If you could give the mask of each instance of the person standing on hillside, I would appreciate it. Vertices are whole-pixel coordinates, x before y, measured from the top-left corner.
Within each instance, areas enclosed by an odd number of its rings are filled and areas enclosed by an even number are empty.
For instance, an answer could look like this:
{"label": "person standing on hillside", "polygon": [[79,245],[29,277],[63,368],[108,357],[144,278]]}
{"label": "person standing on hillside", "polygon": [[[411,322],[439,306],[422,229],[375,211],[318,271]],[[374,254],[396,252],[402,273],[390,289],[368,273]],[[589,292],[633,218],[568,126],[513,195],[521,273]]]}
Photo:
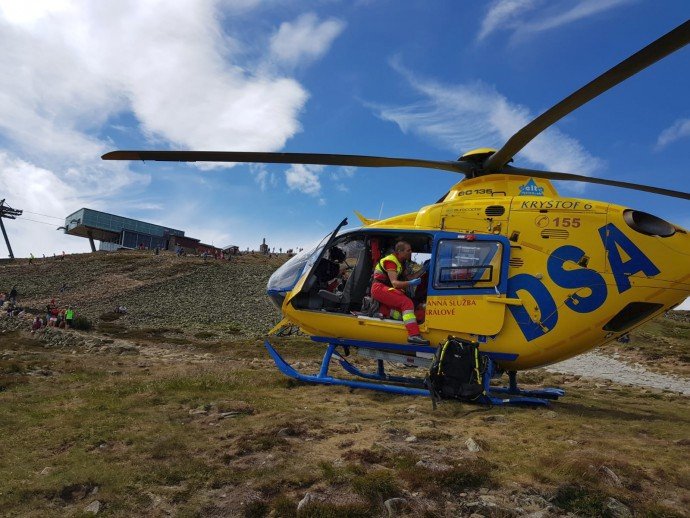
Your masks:
{"label": "person standing on hillside", "polygon": [[36,315],[32,323],[31,334],[33,334],[37,331],[40,330],[43,324],[39,315]]}
{"label": "person standing on hillside", "polygon": [[65,311],[65,329],[70,329],[72,326],[73,321],[75,314],[74,310],[72,308],[70,304]]}
{"label": "person standing on hillside", "polygon": [[13,286],[10,292],[8,297],[10,302],[12,303],[16,303],[16,300],[18,296],[18,292],[17,291],[16,286]]}
{"label": "person standing on hillside", "polygon": [[32,263],[34,259],[34,257],[33,253],[30,253],[29,258],[29,264],[33,264]]}

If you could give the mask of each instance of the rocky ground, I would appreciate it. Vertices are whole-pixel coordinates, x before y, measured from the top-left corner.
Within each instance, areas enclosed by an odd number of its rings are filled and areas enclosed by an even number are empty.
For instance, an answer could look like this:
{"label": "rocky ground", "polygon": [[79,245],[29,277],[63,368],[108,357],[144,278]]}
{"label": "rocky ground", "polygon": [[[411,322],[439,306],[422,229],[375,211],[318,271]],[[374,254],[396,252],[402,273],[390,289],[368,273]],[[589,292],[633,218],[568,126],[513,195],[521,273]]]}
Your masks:
{"label": "rocky ground", "polygon": [[650,371],[638,362],[631,364],[621,361],[621,353],[616,353],[612,356],[594,352],[590,352],[545,368],[547,371],[577,375],[595,379],[602,379],[624,384],[679,393],[690,396],[690,379],[684,378],[667,373],[662,374]]}
{"label": "rocky ground", "polygon": [[[96,326],[91,333],[48,329],[29,335],[29,318],[0,318],[0,445],[0,504],[8,515],[293,516],[441,516],[501,517],[604,516],[688,516],[690,493],[687,448],[690,443],[690,417],[687,412],[687,345],[688,315],[678,313],[635,332],[631,345],[617,344],[525,376],[527,383],[564,385],[569,396],[548,410],[482,409],[450,403],[433,412],[429,401],[327,387],[305,387],[276,373],[260,339],[280,316],[264,295],[267,278],[286,257],[243,256],[226,262],[133,252],[75,256],[28,265],[23,262],[0,266],[0,290],[16,285],[27,311],[39,311],[54,297],[63,305],[71,304]],[[319,351],[296,339],[277,340],[285,357],[307,372],[319,369]],[[112,314],[116,305],[127,306],[127,316]],[[660,375],[666,368],[676,373],[675,378]],[[626,389],[621,382],[642,387]]]}
{"label": "rocky ground", "polygon": [[128,315],[119,322],[129,328],[170,327],[186,330],[210,330],[232,334],[262,335],[279,320],[279,313],[265,295],[266,282],[271,273],[288,258],[284,255],[268,258],[257,255],[240,256],[228,261],[206,260],[195,257],[178,257],[169,252],[156,256],[151,252],[121,252],[71,255],[64,260],[36,260],[32,266],[25,261],[0,267],[0,286],[8,291],[13,286],[17,287],[22,305],[32,312],[42,311],[53,297],[60,306],[72,305],[78,313],[96,322],[102,314],[112,311],[115,306],[124,305],[128,311]]}

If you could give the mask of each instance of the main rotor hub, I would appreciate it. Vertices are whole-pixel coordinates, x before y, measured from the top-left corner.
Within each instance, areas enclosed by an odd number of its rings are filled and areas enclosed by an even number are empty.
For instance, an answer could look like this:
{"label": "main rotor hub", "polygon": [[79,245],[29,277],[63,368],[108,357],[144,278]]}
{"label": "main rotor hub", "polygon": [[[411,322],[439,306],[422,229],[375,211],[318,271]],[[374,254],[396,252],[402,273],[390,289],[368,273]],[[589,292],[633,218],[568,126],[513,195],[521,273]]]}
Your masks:
{"label": "main rotor hub", "polygon": [[478,148],[469,151],[458,158],[458,161],[462,161],[475,163],[481,165],[486,159],[498,150],[491,148]]}

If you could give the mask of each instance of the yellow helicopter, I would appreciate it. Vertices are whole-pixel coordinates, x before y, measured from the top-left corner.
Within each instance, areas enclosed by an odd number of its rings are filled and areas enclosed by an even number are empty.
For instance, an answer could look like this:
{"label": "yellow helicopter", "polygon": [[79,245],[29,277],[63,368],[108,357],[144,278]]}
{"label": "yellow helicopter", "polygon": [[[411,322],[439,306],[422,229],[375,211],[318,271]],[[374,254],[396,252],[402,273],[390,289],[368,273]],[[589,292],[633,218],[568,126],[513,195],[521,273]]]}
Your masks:
{"label": "yellow helicopter", "polygon": [[[101,157],[106,160],[137,160],[290,163],[370,167],[420,167],[457,172],[465,176],[439,200],[414,212],[376,221],[359,216],[362,227],[342,232],[346,219],[315,248],[294,256],[270,277],[267,292],[285,316],[272,332],[294,325],[327,348],[318,375],[301,374],[283,360],[267,339],[266,347],[282,373],[306,382],[372,389],[402,394],[429,395],[420,378],[387,375],[384,369],[385,360],[420,367],[429,367],[438,345],[452,335],[477,343],[488,365],[481,378],[485,391],[484,403],[544,405],[564,394],[560,389],[521,390],[517,385],[517,371],[556,363],[618,338],[648,320],[682,303],[690,294],[690,237],[685,229],[645,212],[605,202],[559,196],[549,180],[566,180],[603,184],[690,200],[690,194],[662,188],[551,171],[541,171],[510,166],[513,157],[542,131],[585,103],[690,42],[690,21],[685,22],[547,110],[513,135],[501,149],[476,149],[453,161],[329,154],[194,151],[113,151]],[[429,344],[409,344],[404,322],[366,311],[372,274],[378,263],[401,240],[429,265],[414,296],[422,311],[418,328]],[[352,350],[377,362],[376,372],[363,372],[345,358]],[[333,358],[349,373],[364,380],[332,377],[328,372]],[[508,372],[509,387],[490,386],[490,379]]]}

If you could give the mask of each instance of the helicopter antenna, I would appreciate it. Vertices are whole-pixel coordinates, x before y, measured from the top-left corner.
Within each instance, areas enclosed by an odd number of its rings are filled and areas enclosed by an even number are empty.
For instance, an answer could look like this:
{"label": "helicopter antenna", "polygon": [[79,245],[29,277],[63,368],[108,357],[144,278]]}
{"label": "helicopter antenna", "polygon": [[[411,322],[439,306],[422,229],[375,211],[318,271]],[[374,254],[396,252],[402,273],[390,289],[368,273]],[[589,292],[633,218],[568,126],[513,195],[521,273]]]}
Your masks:
{"label": "helicopter antenna", "polygon": [[5,199],[0,200],[0,228],[4,237],[9,253],[10,259],[14,260],[14,257],[5,227],[3,222],[3,218],[12,219],[16,219],[17,216],[21,216],[23,212],[22,210],[14,209],[5,204]]}

